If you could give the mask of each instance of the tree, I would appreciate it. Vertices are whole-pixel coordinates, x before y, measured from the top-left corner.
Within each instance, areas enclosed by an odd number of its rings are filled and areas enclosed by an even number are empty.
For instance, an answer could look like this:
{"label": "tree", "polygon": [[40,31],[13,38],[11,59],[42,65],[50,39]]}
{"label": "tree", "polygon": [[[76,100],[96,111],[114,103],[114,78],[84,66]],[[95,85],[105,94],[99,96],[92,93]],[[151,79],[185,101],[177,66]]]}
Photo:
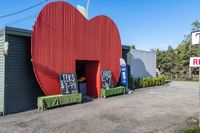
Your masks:
{"label": "tree", "polygon": [[168,46],[168,50],[166,51],[160,51],[158,48],[157,53],[157,66],[161,71],[162,69],[162,73],[167,74],[165,75],[172,76],[170,75],[174,72],[173,71],[175,56],[175,50],[170,46]]}
{"label": "tree", "polygon": [[200,30],[200,22],[197,20],[193,22],[192,25],[192,31],[195,31]]}
{"label": "tree", "polygon": [[136,49],[136,48],[135,44],[132,44],[131,47],[131,49]]}
{"label": "tree", "polygon": [[[198,74],[198,69],[195,68],[189,69],[189,58],[198,55],[198,50],[197,46],[191,45],[190,34],[186,35],[185,34],[183,41],[174,49],[170,46],[168,46],[168,49],[164,51],[159,50],[158,48],[157,53],[157,67],[167,76],[172,78],[181,79],[188,79],[188,75],[191,71],[194,74]],[[197,29],[200,28],[200,24],[198,28],[197,22],[195,22],[196,25],[192,27]]]}

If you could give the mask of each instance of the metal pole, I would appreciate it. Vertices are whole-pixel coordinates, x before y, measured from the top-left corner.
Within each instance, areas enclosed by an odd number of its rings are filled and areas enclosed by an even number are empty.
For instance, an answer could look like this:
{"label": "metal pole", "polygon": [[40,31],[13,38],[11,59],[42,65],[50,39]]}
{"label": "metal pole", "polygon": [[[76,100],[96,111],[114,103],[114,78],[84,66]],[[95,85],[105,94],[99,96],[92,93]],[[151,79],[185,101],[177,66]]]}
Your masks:
{"label": "metal pole", "polygon": [[[200,66],[199,68],[199,128],[200,126]],[[199,58],[200,56],[200,44],[198,44],[199,52]]]}
{"label": "metal pole", "polygon": [[[189,64],[189,80],[191,80],[192,79],[192,76],[191,75],[192,75],[192,69]],[[189,44],[189,55],[191,57],[191,43]],[[191,40],[191,39],[190,39]],[[191,42],[191,41],[190,42]]]}
{"label": "metal pole", "polygon": [[86,8],[87,12],[87,18],[89,18],[89,6],[90,0],[87,0],[87,10]]}
{"label": "metal pole", "polygon": [[[198,34],[199,37],[199,41],[198,39],[199,42],[197,43],[199,51],[198,50],[199,54],[199,58],[200,56],[200,31],[196,31],[191,33],[191,37],[194,37],[193,35],[195,34],[195,38]],[[199,113],[198,111],[199,115],[198,113],[199,121],[199,128],[200,126],[200,66],[199,68],[199,102],[198,100],[199,104]],[[196,46],[196,42],[193,42],[193,38],[191,38],[192,43],[190,44],[195,44]]]}

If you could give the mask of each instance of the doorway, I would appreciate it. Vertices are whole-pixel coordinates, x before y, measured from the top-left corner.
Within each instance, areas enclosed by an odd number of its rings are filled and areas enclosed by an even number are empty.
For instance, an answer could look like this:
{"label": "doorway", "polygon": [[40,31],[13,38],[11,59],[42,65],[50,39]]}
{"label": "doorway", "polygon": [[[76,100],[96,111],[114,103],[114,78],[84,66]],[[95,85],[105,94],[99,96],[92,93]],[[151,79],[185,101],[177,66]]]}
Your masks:
{"label": "doorway", "polygon": [[84,61],[80,60],[76,61],[76,72],[78,81],[80,79],[85,80],[79,83],[79,86],[82,83],[86,83],[86,91],[83,84],[83,87],[82,85],[83,89],[80,88],[80,86],[79,87],[79,91],[84,95],[84,94],[91,97],[100,97],[100,70],[99,61]]}

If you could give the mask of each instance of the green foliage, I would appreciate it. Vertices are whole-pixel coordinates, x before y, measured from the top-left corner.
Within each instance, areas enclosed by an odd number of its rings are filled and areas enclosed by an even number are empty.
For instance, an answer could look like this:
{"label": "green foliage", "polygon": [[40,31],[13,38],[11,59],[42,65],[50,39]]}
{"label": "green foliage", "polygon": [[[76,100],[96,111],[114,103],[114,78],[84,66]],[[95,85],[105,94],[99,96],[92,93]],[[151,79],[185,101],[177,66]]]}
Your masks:
{"label": "green foliage", "polygon": [[196,127],[194,128],[187,129],[183,132],[186,133],[200,133],[200,128],[198,127]]}
{"label": "green foliage", "polygon": [[80,93],[76,93],[78,94],[74,94],[62,95],[61,94],[57,95],[46,96],[38,97],[37,103],[38,107],[38,109],[45,109],[52,108],[60,106],[72,104],[77,103],[81,103],[82,101],[82,94]]}
{"label": "green foliage", "polygon": [[130,87],[133,89],[139,88],[140,84],[140,78],[133,79],[132,77],[128,78],[130,79],[129,83],[130,81]]}
{"label": "green foliage", "polygon": [[154,77],[156,78],[149,77],[141,79],[139,78],[135,79],[131,79],[131,83],[130,81],[131,85],[131,88],[134,89],[139,88],[143,88],[148,87],[161,85],[165,84],[165,76],[160,76],[158,77]]}
{"label": "green foliage", "polygon": [[158,48],[157,53],[157,64],[158,66],[156,67],[161,68],[161,72],[163,72],[165,74],[172,73],[173,71],[173,69],[171,69],[175,66],[174,62],[175,63],[174,61],[176,56],[175,50],[170,46],[168,46],[168,50],[166,51],[160,51]]}
{"label": "green foliage", "polygon": [[195,31],[200,30],[200,22],[197,20],[193,22],[192,25],[193,29],[192,27],[192,31]]}
{"label": "green foliage", "polygon": [[126,88],[127,87],[121,86],[118,87],[107,89],[102,88],[101,91],[101,97],[113,96],[114,95],[123,94],[125,92]]}
{"label": "green foliage", "polygon": [[[161,73],[162,74],[166,75],[166,76],[171,78],[168,79],[182,79],[186,80],[188,78],[189,72],[189,61],[190,57],[193,57],[198,56],[198,50],[197,46],[191,45],[190,44],[190,40],[188,36],[190,35],[186,36],[185,37],[185,38],[177,48],[173,49],[173,48],[169,46],[168,50],[164,51],[157,50],[157,66]],[[198,70],[196,68],[192,68],[193,75],[198,74]]]}
{"label": "green foliage", "polygon": [[136,49],[136,48],[135,44],[132,44],[131,47],[131,49]]}
{"label": "green foliage", "polygon": [[[189,78],[189,61],[190,57],[193,57],[198,56],[198,47],[194,45],[191,45],[191,39],[190,34],[186,35],[185,35],[183,40],[175,49],[170,46],[169,46],[167,50],[163,51],[157,49],[157,67],[160,71],[162,75],[163,74],[169,79],[184,80],[188,80]],[[200,30],[200,22],[198,21],[194,21],[192,24],[192,31],[196,30]],[[193,75],[197,75],[198,73],[198,69],[196,68],[191,68],[192,73],[190,74]]]}

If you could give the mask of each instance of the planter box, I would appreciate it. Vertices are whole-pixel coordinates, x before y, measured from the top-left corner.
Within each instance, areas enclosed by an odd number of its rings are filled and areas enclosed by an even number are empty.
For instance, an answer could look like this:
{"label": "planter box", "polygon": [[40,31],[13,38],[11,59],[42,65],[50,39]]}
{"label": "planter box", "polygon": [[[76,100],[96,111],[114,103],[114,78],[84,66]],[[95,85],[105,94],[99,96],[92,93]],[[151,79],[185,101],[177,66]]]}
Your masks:
{"label": "planter box", "polygon": [[123,86],[119,86],[119,87],[107,89],[102,88],[101,91],[101,97],[105,97],[104,98],[108,96],[111,96],[120,94],[124,94],[126,89],[127,88]]}
{"label": "planter box", "polygon": [[76,94],[60,95],[54,95],[48,96],[38,97],[37,104],[39,110],[46,110],[46,109],[60,106],[72,104],[77,103],[81,103],[82,101],[82,94],[78,93]]}

